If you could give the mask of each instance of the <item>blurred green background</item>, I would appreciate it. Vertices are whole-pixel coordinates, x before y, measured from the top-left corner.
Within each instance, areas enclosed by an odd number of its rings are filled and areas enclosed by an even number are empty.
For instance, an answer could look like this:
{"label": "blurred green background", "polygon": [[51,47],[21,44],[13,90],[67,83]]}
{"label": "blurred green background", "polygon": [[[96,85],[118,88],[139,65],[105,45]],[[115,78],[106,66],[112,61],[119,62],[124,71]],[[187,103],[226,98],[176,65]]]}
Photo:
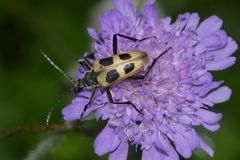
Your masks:
{"label": "blurred green background", "polygon": [[[89,1],[71,0],[73,1],[65,0],[60,1],[54,0],[0,0],[0,129],[1,131],[23,125],[32,124],[45,125],[46,117],[49,110],[56,98],[66,92],[69,88],[69,82],[61,75],[52,68],[40,54],[40,49],[44,50],[55,62],[72,76],[78,65],[75,59],[81,56],[85,51],[89,51],[91,40],[86,31],[88,26],[96,28],[97,18],[102,12],[111,6],[111,1],[87,0]],[[0,139],[0,160],[12,160],[29,158],[38,151],[39,147],[44,146],[45,141],[49,143],[46,148],[45,155],[40,159],[59,160],[105,160],[108,156],[98,157],[94,154],[93,147],[94,137],[73,133],[51,137],[51,132],[30,132],[21,134],[8,138]],[[209,159],[220,160],[240,160],[240,142],[239,138],[240,134],[240,103],[238,98],[240,85],[239,80],[240,76],[239,74],[240,64],[238,63],[232,67],[222,72],[215,72],[215,80],[220,80],[224,79],[226,84],[233,89],[233,94],[231,100],[226,103],[217,105],[214,110],[218,112],[222,112],[224,116],[221,122],[221,128],[217,133],[212,133],[200,128],[199,132],[215,150],[215,154],[214,158],[209,158],[206,154],[201,151],[196,151],[191,159],[198,160],[205,160]],[[156,4],[160,11],[161,16],[166,15],[175,18],[178,14],[186,12],[198,12],[202,19],[206,18],[211,15],[215,15],[219,16],[223,19],[224,23],[223,27],[227,32],[231,36],[240,44],[240,12],[239,10],[240,2],[236,0],[200,0],[196,1],[192,0],[159,0]],[[71,96],[61,101],[58,106],[54,111],[51,121],[53,123],[63,123],[60,112],[63,106],[70,102]],[[104,122],[99,122],[91,121],[84,124],[84,126],[96,127],[97,132],[104,126]],[[134,152],[134,148],[131,148],[128,160],[140,159],[141,155]],[[234,54],[239,57],[238,52]]]}

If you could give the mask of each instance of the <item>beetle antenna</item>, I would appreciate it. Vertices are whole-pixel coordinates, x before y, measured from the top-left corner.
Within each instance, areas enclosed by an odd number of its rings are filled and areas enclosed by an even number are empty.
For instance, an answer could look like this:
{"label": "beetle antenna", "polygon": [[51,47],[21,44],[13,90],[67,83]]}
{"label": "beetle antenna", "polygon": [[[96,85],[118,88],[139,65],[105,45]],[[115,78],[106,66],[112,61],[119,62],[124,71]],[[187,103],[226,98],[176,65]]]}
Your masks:
{"label": "beetle antenna", "polygon": [[72,78],[65,72],[54,63],[42,50],[40,50],[41,54],[45,57],[50,64],[62,74],[74,84],[76,84],[76,81]]}
{"label": "beetle antenna", "polygon": [[71,88],[71,92],[67,92],[57,98],[55,102],[50,109],[47,115],[46,120],[46,125],[49,125],[50,119],[53,112],[55,108],[60,101],[67,96],[72,93],[72,89]]}

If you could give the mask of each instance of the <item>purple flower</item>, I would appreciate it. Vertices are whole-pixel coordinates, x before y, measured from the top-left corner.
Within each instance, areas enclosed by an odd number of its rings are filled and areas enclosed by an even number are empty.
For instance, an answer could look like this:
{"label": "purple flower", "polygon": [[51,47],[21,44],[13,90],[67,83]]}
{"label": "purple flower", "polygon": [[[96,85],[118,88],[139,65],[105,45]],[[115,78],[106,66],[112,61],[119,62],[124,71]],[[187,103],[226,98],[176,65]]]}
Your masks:
{"label": "purple flower", "polygon": [[[231,95],[231,90],[226,86],[222,86],[223,81],[213,81],[213,77],[210,71],[214,71],[223,70],[231,66],[235,63],[236,58],[231,56],[237,49],[237,44],[221,29],[222,23],[221,19],[216,16],[212,16],[200,23],[200,16],[196,13],[186,13],[178,16],[176,22],[171,23],[171,18],[167,17],[159,20],[157,10],[153,5],[155,0],[148,0],[140,11],[137,11],[130,0],[113,0],[113,9],[103,14],[99,19],[100,26],[98,32],[91,28],[87,29],[90,35],[94,40],[92,47],[96,59],[107,57],[112,55],[112,38],[114,34],[118,33],[141,39],[147,37],[153,37],[148,40],[136,43],[125,39],[119,38],[118,43],[118,49],[120,53],[129,50],[141,50],[148,53],[149,60],[143,72],[148,68],[154,58],[169,48],[168,52],[161,57],[154,66],[149,75],[143,80],[125,80],[110,87],[114,100],[119,102],[130,101],[144,111],[144,115],[138,113],[131,105],[123,104],[119,105],[111,104],[108,100],[106,92],[103,88],[99,89],[93,103],[88,108],[84,115],[86,118],[91,112],[96,111],[96,119],[108,120],[108,124],[96,138],[94,145],[95,153],[100,156],[110,152],[109,160],[126,160],[127,158],[129,144],[134,145],[142,150],[142,160],[178,160],[180,155],[185,158],[190,158],[193,150],[201,148],[213,157],[213,151],[201,138],[194,129],[195,126],[202,126],[211,131],[216,131],[220,127],[218,123],[222,117],[222,113],[215,113],[209,110],[216,104],[228,101]],[[86,89],[80,93],[78,97],[74,98],[71,104],[64,108],[62,112],[65,120],[78,120],[85,104],[87,104],[91,91]],[[80,68],[77,78],[82,76],[83,71]]]}

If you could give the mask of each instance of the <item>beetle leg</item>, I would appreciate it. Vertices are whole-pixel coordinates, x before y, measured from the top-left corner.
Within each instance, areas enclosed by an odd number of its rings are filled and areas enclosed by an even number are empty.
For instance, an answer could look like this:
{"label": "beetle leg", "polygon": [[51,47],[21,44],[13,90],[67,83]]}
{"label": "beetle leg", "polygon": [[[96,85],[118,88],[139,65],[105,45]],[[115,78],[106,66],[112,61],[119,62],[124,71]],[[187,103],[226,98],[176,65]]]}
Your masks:
{"label": "beetle leg", "polygon": [[84,57],[83,59],[78,59],[78,63],[87,71],[92,69],[92,65],[90,61],[89,62],[88,58]]}
{"label": "beetle leg", "polygon": [[96,86],[93,90],[88,102],[84,107],[83,111],[80,116],[80,121],[83,116],[88,107],[89,104],[92,103],[92,102],[94,98],[96,93],[97,88]]}
{"label": "beetle leg", "polygon": [[92,69],[92,64],[89,60],[88,58],[93,58],[94,57],[94,53],[93,52],[91,53],[86,55],[85,57],[81,58],[77,58],[78,63],[83,66],[83,68],[87,71]]}
{"label": "beetle leg", "polygon": [[96,54],[92,52],[88,54],[83,58],[94,58],[94,54]]}
{"label": "beetle leg", "polygon": [[140,109],[130,101],[122,102],[114,102],[113,97],[112,99],[112,95],[108,86],[106,89],[107,90],[107,94],[109,101],[113,104],[127,104],[132,105],[135,110],[141,114],[144,114],[142,110]]}
{"label": "beetle leg", "polygon": [[123,38],[131,40],[135,42],[140,42],[150,38],[151,37],[146,37],[142,39],[138,39],[131,37],[120,34],[114,34],[113,37],[113,54],[116,55],[117,53],[118,48],[117,39],[118,36]]}
{"label": "beetle leg", "polygon": [[149,73],[153,67],[160,57],[161,57],[166,53],[167,53],[170,48],[166,50],[156,58],[155,58],[150,66],[147,71],[144,75],[133,75],[135,76],[128,77],[128,79],[137,80],[141,80],[145,78]]}
{"label": "beetle leg", "polygon": [[87,57],[84,57],[84,58],[85,63],[90,67],[88,68],[92,69],[92,64]]}

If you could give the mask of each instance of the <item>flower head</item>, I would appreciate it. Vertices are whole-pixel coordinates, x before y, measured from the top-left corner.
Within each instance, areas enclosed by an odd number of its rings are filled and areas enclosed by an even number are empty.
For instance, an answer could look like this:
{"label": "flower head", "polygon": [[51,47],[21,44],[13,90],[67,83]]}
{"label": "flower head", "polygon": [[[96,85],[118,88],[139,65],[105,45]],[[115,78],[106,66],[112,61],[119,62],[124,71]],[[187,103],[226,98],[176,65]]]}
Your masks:
{"label": "flower head", "polygon": [[[96,111],[96,119],[108,120],[108,124],[97,137],[94,143],[95,153],[99,155],[110,153],[109,160],[126,160],[128,151],[129,144],[139,146],[142,151],[142,160],[175,160],[179,159],[179,154],[185,158],[190,158],[193,150],[201,148],[213,157],[213,151],[201,138],[194,129],[195,126],[202,126],[211,131],[215,131],[219,129],[219,121],[222,117],[222,113],[215,113],[210,110],[215,104],[225,102],[230,98],[231,90],[226,86],[222,86],[223,81],[213,81],[213,77],[210,71],[224,70],[235,63],[236,58],[232,56],[233,52],[237,50],[237,44],[221,29],[222,23],[221,19],[213,15],[200,23],[200,19],[198,13],[186,13],[178,16],[177,21],[171,24],[171,18],[167,17],[159,20],[157,10],[154,6],[154,0],[148,0],[144,5],[140,11],[137,11],[130,0],[113,0],[113,9],[103,14],[99,20],[100,26],[98,32],[90,28],[88,30],[89,34],[94,40],[92,47],[93,52],[95,52],[95,59],[99,59],[112,56],[112,36],[117,33],[140,39],[147,37],[153,37],[149,39],[141,42],[134,42],[121,38],[118,39],[118,52],[121,53],[128,50],[141,50],[148,53],[148,63],[142,73],[146,72],[153,60],[166,50],[167,52],[156,63],[146,78],[142,80],[125,80],[110,87],[114,100],[119,102],[130,101],[144,111],[143,115],[138,112],[129,104],[113,104],[109,102],[105,88],[99,88],[94,100],[89,106],[87,110],[84,114],[85,117],[93,111]],[[65,120],[75,120],[80,118],[84,105],[88,103],[88,98],[92,91],[85,88],[62,112]],[[81,67],[77,76],[81,77],[83,72]]]}

